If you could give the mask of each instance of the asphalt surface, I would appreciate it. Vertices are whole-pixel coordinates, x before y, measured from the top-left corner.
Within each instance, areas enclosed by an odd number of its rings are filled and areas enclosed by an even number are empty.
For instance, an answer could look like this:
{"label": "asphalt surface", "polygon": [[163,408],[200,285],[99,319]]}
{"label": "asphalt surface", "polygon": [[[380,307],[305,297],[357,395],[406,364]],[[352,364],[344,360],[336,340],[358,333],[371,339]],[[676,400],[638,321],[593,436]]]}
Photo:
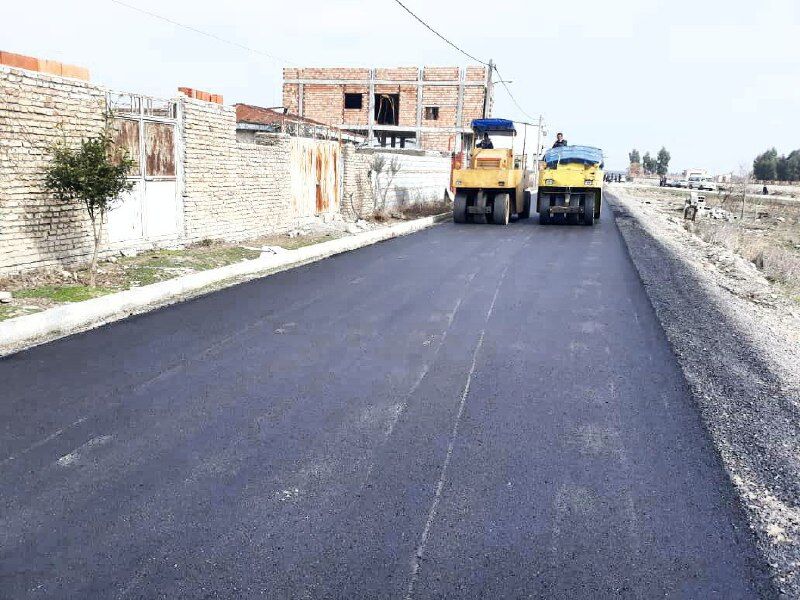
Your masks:
{"label": "asphalt surface", "polygon": [[0,598],[103,598],[259,597],[280,598],[520,598],[747,598],[771,595],[763,568],[735,497],[608,210],[595,228],[537,225],[536,218],[504,227],[447,224],[239,286],[23,352],[0,361]]}

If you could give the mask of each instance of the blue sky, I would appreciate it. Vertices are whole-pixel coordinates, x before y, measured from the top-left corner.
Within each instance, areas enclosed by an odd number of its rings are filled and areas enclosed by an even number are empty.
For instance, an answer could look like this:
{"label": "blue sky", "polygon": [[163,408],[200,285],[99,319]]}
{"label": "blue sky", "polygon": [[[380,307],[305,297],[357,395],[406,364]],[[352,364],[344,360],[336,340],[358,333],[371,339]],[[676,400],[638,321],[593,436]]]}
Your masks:
{"label": "blue sky", "polygon": [[[655,154],[663,144],[672,154],[671,168],[704,167],[717,173],[737,170],[765,148],[775,145],[780,153],[800,147],[800,4],[795,0],[742,1],[630,0],[551,2],[493,0],[490,13],[485,2],[404,0],[406,4],[443,33],[481,59],[494,58],[520,104],[532,115],[544,114],[550,136],[561,130],[571,142],[603,147],[609,168],[625,168],[631,147]],[[106,0],[48,1],[7,4],[0,22],[0,46],[7,50],[88,66],[94,81],[118,89],[171,97],[183,85],[224,94],[226,103],[245,102],[268,106],[279,104],[282,66],[331,66],[462,65],[471,62],[429,33],[391,0],[305,1],[301,3],[234,0],[219,2],[132,0],[126,2],[261,51],[249,52],[173,26]],[[498,86],[494,116],[524,118]]]}

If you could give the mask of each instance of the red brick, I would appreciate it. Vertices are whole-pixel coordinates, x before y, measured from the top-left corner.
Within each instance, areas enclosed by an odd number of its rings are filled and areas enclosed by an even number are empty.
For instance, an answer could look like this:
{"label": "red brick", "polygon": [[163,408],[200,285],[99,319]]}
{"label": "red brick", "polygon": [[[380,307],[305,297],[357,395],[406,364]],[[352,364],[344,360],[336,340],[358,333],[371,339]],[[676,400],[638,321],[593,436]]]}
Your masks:
{"label": "red brick", "polygon": [[43,59],[39,59],[38,63],[38,70],[41,72],[50,74],[55,75],[62,76],[63,72],[63,66],[60,62],[56,61],[49,60]]}
{"label": "red brick", "polygon": [[0,63],[7,66],[25,69],[35,71],[39,71],[39,60],[33,57],[2,51],[0,54]]}
{"label": "red brick", "polygon": [[191,88],[187,87],[179,87],[178,89],[179,93],[181,93],[190,98],[194,98],[195,96],[195,90]]}
{"label": "red brick", "polygon": [[89,81],[89,72],[86,68],[68,64],[62,64],[62,75],[65,77],[83,80],[84,81]]}
{"label": "red brick", "polygon": [[200,90],[196,90],[195,93],[195,97],[200,100],[202,100],[208,102],[210,101],[211,96],[209,92],[202,91]]}
{"label": "red brick", "polygon": [[211,94],[210,99],[211,102],[219,104],[223,104],[223,96],[218,94]]}

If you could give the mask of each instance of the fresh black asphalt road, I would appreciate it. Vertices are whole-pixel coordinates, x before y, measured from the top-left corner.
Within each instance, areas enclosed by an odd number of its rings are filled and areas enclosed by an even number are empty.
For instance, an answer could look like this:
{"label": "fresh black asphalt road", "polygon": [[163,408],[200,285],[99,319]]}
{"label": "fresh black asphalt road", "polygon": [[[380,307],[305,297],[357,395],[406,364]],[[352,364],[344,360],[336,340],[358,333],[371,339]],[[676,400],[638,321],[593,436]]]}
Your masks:
{"label": "fresh black asphalt road", "polygon": [[21,598],[751,598],[770,594],[742,513],[609,212],[596,227],[540,227],[535,219],[503,227],[447,224],[242,285],[23,352],[0,361],[0,598]]}

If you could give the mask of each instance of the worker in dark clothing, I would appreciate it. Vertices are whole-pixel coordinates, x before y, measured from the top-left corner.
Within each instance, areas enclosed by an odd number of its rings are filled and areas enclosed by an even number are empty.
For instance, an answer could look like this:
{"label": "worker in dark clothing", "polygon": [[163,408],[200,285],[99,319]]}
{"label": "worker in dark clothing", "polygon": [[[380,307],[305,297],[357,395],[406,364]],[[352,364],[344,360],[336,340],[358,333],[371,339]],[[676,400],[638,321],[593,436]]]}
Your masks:
{"label": "worker in dark clothing", "polygon": [[485,149],[493,149],[493,144],[487,133],[483,133],[483,138],[477,145],[478,148]]}
{"label": "worker in dark clothing", "polygon": [[565,146],[569,145],[566,139],[564,139],[563,135],[560,131],[558,134],[557,132],[557,138],[555,142],[552,147],[555,148]]}

